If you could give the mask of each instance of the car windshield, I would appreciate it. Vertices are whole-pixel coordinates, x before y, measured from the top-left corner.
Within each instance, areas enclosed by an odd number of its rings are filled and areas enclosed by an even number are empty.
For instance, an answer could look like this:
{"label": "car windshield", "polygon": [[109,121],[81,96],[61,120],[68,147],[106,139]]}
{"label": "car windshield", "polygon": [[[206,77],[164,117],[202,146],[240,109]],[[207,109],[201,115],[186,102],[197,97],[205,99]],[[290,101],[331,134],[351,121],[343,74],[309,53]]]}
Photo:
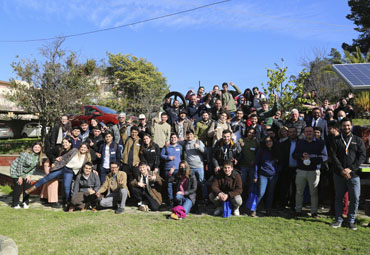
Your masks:
{"label": "car windshield", "polygon": [[97,108],[101,111],[105,113],[112,114],[116,114],[118,113],[114,110],[110,108],[102,106],[96,106],[96,108]]}

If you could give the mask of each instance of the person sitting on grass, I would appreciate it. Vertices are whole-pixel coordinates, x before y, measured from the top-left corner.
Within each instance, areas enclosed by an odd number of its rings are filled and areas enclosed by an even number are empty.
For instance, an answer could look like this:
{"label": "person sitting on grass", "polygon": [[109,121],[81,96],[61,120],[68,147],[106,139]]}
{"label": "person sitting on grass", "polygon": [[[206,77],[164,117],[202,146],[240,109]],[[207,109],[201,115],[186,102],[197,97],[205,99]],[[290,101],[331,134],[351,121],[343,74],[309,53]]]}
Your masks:
{"label": "person sitting on grass", "polygon": [[[125,172],[119,170],[119,164],[116,162],[110,162],[110,168],[111,172],[107,175],[105,181],[96,194],[97,198],[101,197],[101,194],[107,192],[106,196],[100,200],[100,206],[105,207],[118,207],[115,211],[116,214],[120,214],[124,212],[127,196],[129,196],[129,192],[127,186],[127,176]],[[118,204],[119,200],[121,202]]]}
{"label": "person sitting on grass", "polygon": [[191,171],[189,165],[184,160],[180,162],[178,173],[173,176],[170,179],[171,182],[175,182],[175,205],[180,205],[184,207],[186,215],[189,213],[192,207],[196,203],[197,180],[195,174]]}
{"label": "person sitting on grass", "polygon": [[72,200],[71,201],[71,206],[68,212],[73,212],[77,208],[81,209],[82,212],[89,208],[91,205],[92,211],[96,211],[97,198],[96,193],[100,187],[100,183],[99,176],[92,173],[93,166],[91,162],[86,162],[82,168],[82,172],[78,174],[76,179],[74,183]]}
{"label": "person sitting on grass", "polygon": [[157,172],[151,171],[149,165],[143,162],[139,162],[139,173],[130,183],[132,195],[133,197],[138,203],[139,210],[144,211],[149,211],[149,209],[153,211],[158,211],[160,206],[162,202],[162,196],[160,192],[162,184],[162,179]]}
{"label": "person sitting on grass", "polygon": [[[29,209],[29,195],[24,191],[31,187],[31,176],[35,170],[37,166],[41,163],[40,159],[40,155],[42,151],[42,142],[38,142],[32,145],[31,151],[23,153],[13,161],[10,167],[10,175],[13,180],[13,196],[12,207],[15,209],[20,209],[21,207],[19,203],[19,199],[22,192],[23,191],[23,200],[22,205],[24,209]],[[23,190],[22,189],[22,183],[23,185]]]}
{"label": "person sitting on grass", "polygon": [[216,177],[213,182],[212,187],[212,191],[209,196],[210,201],[216,206],[216,210],[214,211],[214,215],[216,216],[221,214],[223,209],[221,204],[229,199],[233,207],[235,216],[240,216],[239,208],[242,204],[242,196],[241,198],[242,190],[242,183],[240,174],[235,170],[233,168],[233,163],[230,161],[224,161],[223,167],[223,171],[219,171]]}

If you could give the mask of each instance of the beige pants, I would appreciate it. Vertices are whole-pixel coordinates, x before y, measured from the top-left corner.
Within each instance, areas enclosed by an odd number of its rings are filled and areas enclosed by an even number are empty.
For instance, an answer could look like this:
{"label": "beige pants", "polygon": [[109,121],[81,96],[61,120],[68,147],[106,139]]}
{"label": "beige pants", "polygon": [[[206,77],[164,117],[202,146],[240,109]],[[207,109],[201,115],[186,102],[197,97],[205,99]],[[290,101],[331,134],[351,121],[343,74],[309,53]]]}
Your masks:
{"label": "beige pants", "polygon": [[308,184],[310,192],[311,200],[311,213],[317,213],[318,207],[318,186],[320,179],[320,170],[310,171],[306,171],[297,169],[296,172],[296,177],[295,181],[296,185],[296,209],[295,207],[296,212],[301,212],[303,204],[303,195],[306,185],[307,184]]}

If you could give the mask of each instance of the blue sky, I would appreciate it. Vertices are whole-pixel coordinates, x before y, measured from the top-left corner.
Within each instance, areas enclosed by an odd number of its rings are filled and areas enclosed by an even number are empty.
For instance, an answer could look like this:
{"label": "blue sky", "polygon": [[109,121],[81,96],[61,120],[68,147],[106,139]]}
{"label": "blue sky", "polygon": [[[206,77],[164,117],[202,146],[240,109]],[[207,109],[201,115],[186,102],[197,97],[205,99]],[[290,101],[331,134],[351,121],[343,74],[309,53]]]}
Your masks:
{"label": "blue sky", "polygon": [[[156,66],[166,76],[171,89],[184,92],[188,89],[198,87],[198,81],[209,90],[215,84],[220,84],[225,81],[232,81],[242,89],[255,86],[259,86],[267,81],[266,68],[274,68],[274,63],[280,63],[284,58],[284,65],[289,67],[289,74],[297,74],[302,68],[303,59],[312,59],[315,53],[335,48],[340,49],[342,42],[350,42],[359,35],[353,29],[353,23],[344,17],[351,12],[346,0],[309,1],[303,0],[287,0],[283,1],[273,0],[258,1],[246,0],[233,0],[225,3],[179,15],[129,27],[67,39],[63,47],[77,52],[82,62],[87,58],[93,58],[97,60],[107,59],[106,52],[128,54],[145,58]],[[0,22],[1,36],[0,41],[44,38],[71,34],[112,27],[188,9],[218,1],[206,0],[93,0],[1,0],[0,5]],[[17,55],[23,58],[39,58],[38,49],[47,42],[10,43],[0,42],[0,80],[8,80],[15,76],[10,65]]]}

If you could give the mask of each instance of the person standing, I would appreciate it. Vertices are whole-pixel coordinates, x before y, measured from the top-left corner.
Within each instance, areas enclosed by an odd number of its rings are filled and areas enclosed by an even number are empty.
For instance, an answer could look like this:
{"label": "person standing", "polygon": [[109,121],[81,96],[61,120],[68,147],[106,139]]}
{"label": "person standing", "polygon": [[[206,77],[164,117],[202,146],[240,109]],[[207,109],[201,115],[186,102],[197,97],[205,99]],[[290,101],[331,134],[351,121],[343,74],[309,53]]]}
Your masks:
{"label": "person standing", "polygon": [[324,141],[314,139],[314,133],[312,127],[305,127],[304,132],[305,139],[297,142],[295,150],[293,154],[293,158],[297,161],[296,180],[295,179],[296,187],[296,212],[297,216],[302,216],[303,195],[307,182],[309,187],[311,198],[311,216],[316,219],[318,216],[317,212],[318,208],[318,186],[320,179],[320,172],[321,164],[325,161],[327,161],[327,152],[326,147]]}
{"label": "person standing", "polygon": [[230,92],[227,81],[222,84],[223,91],[222,89],[222,94],[221,99],[222,97],[222,103],[225,110],[229,111],[231,117],[234,117],[236,109],[236,105],[235,98],[236,96],[242,93],[240,89],[232,82],[229,82],[229,83],[235,90],[236,91],[231,91]]}
{"label": "person standing", "polygon": [[348,190],[350,203],[349,202],[348,223],[348,227],[353,230],[357,230],[355,225],[355,221],[359,203],[360,191],[360,186],[361,188],[359,173],[360,165],[366,161],[366,153],[365,146],[361,138],[356,136],[351,133],[352,127],[352,122],[349,118],[345,118],[340,121],[341,131],[340,139],[333,139],[330,148],[330,157],[332,161],[334,174],[333,175],[335,191],[335,211],[336,221],[331,226],[335,228],[341,227],[343,220],[342,214],[343,210],[343,200],[346,190]]}

